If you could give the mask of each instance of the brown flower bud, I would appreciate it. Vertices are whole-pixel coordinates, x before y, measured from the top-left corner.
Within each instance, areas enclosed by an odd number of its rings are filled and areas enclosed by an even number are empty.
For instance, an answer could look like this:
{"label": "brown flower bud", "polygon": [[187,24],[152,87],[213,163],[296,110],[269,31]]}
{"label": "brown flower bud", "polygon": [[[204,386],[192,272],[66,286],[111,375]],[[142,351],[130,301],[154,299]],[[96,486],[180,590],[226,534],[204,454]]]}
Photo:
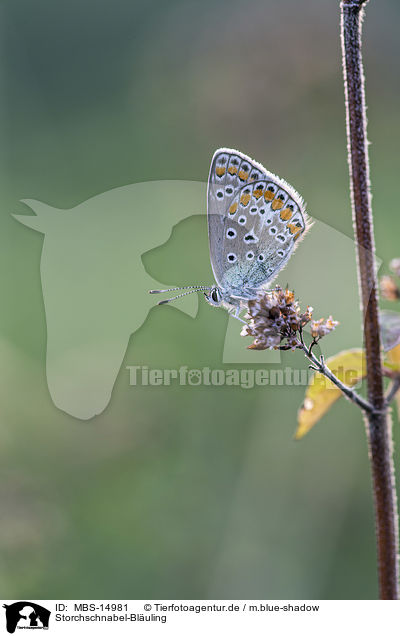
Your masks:
{"label": "brown flower bud", "polygon": [[311,326],[311,334],[313,338],[317,338],[319,339],[334,330],[339,323],[338,321],[333,320],[332,316],[329,316],[327,320],[325,320],[322,318],[316,321],[312,321]]}

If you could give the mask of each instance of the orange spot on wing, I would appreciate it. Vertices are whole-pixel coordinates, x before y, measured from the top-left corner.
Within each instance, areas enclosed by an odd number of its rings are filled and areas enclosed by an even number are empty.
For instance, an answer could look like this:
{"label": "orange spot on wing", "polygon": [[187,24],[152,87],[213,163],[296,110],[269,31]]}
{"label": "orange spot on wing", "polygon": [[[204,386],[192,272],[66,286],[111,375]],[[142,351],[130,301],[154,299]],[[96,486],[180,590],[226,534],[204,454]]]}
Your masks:
{"label": "orange spot on wing", "polygon": [[287,226],[291,234],[296,234],[296,238],[297,236],[297,234],[301,233],[302,229],[302,228],[297,225],[292,223],[288,223]]}
{"label": "orange spot on wing", "polygon": [[285,221],[289,220],[292,216],[293,215],[293,211],[288,208],[284,208],[286,209],[281,210],[280,214],[280,218],[284,221]]}
{"label": "orange spot on wing", "polygon": [[281,209],[283,207],[284,203],[281,199],[276,199],[272,202],[271,206],[274,211]]}
{"label": "orange spot on wing", "polygon": [[240,198],[240,202],[243,206],[247,206],[251,198],[251,197],[250,193],[243,193]]}
{"label": "orange spot on wing", "polygon": [[234,175],[237,173],[238,169],[236,166],[232,165],[228,168],[228,170],[229,174]]}
{"label": "orange spot on wing", "polygon": [[240,170],[238,174],[239,178],[244,181],[248,179],[249,173],[248,171]]}
{"label": "orange spot on wing", "polygon": [[234,214],[236,213],[238,207],[238,203],[236,202],[233,202],[229,208],[229,214],[233,215]]}
{"label": "orange spot on wing", "polygon": [[216,168],[216,172],[217,176],[222,177],[225,173],[226,169],[225,166],[217,166]]}
{"label": "orange spot on wing", "polygon": [[264,197],[266,201],[270,201],[275,198],[275,193],[273,191],[267,190],[266,189]]}
{"label": "orange spot on wing", "polygon": [[256,189],[253,191],[253,195],[257,200],[263,195],[264,191],[262,188],[260,189]]}

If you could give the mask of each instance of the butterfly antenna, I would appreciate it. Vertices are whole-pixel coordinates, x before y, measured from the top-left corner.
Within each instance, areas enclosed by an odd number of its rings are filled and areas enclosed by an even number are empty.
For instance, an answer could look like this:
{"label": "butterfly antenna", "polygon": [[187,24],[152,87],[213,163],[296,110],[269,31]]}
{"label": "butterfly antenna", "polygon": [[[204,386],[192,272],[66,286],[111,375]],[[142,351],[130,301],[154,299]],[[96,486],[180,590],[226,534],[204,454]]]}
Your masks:
{"label": "butterfly antenna", "polygon": [[184,286],[171,288],[167,289],[157,290],[149,290],[149,293],[152,294],[174,291],[186,289],[190,289],[194,291],[207,289],[211,289],[211,287],[202,285],[194,285],[190,286]]}
{"label": "butterfly antenna", "polygon": [[[196,288],[178,295],[174,297],[164,300],[161,301],[156,304],[161,305],[169,303],[184,296],[191,294],[197,291],[209,290],[211,288],[207,287],[203,287],[199,288]],[[164,290],[167,291],[173,291],[171,290]],[[153,293],[155,292],[151,292],[149,293]]]}

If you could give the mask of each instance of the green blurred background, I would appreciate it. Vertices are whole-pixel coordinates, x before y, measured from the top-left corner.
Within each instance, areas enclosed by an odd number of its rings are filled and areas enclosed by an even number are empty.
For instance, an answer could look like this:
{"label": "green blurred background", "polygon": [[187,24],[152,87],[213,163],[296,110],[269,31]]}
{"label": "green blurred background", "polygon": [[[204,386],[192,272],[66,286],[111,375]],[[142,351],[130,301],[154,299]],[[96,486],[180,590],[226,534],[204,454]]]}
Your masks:
{"label": "green blurred background", "polygon": [[[311,215],[351,237],[352,229],[348,190],[338,2],[332,0],[194,1],[69,0],[1,0],[1,149],[2,297],[0,454],[1,458],[1,597],[6,598],[282,598],[361,599],[377,597],[373,511],[365,435],[359,411],[342,400],[301,443],[293,442],[297,409],[304,395],[303,387],[265,387],[248,390],[225,387],[130,387],[126,364],[146,364],[153,368],[200,367],[224,368],[221,362],[227,315],[201,303],[195,321],[175,308],[153,309],[145,325],[132,337],[108,409],[90,422],[81,422],[56,409],[48,394],[45,376],[46,330],[39,267],[43,236],[19,225],[9,214],[29,212],[19,200],[30,197],[67,209],[103,191],[134,182],[168,179],[205,181],[212,152],[221,145],[240,148],[295,185],[305,198]],[[400,7],[395,0],[370,1],[365,22],[365,57],[377,252],[383,262],[400,255],[397,204],[400,88],[398,68]],[[179,251],[166,245],[143,259],[152,277],[172,284],[211,280],[204,222],[191,218],[176,228]],[[329,354],[350,343],[345,319],[326,347]],[[335,271],[329,270],[318,294],[327,299]],[[282,365],[307,366],[300,354],[286,354]],[[359,293],[343,279],[344,296]],[[395,416],[395,438],[400,438]]]}

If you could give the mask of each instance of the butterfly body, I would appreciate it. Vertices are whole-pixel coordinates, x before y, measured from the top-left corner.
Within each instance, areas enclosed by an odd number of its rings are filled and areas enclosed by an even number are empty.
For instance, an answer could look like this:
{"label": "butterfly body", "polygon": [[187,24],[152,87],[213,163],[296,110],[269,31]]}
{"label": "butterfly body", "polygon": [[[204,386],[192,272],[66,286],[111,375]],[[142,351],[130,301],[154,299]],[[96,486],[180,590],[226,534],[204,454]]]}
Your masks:
{"label": "butterfly body", "polygon": [[286,264],[310,224],[303,199],[287,182],[266,170],[263,166],[237,150],[221,148],[215,152],[211,162],[207,193],[207,210],[209,243],[211,264],[216,284],[209,288],[197,286],[198,290],[204,291],[207,302],[214,306],[223,306],[230,311],[234,310],[237,318],[241,309],[246,306],[248,300],[256,298],[259,291],[267,288],[272,281]]}

